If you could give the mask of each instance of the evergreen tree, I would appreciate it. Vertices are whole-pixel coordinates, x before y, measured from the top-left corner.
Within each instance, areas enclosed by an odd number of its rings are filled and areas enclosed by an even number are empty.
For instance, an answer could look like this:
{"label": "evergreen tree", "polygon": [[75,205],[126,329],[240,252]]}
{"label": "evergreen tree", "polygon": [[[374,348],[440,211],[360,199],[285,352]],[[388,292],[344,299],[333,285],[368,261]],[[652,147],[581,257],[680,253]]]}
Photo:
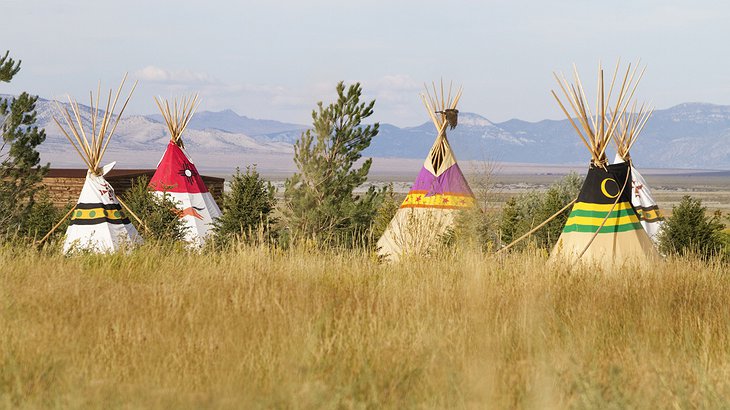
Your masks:
{"label": "evergreen tree", "polygon": [[262,179],[255,167],[247,167],[245,174],[237,169],[231,180],[229,191],[224,194],[222,210],[222,214],[214,223],[214,230],[217,243],[224,244],[235,238],[240,238],[246,240],[251,240],[260,228],[263,235],[268,236],[271,225],[276,222],[270,215],[275,208],[276,204],[275,194],[276,190],[272,184]]}
{"label": "evergreen tree", "polygon": [[21,61],[16,62],[11,58],[9,56],[9,51],[7,51],[3,57],[0,57],[0,82],[10,82],[14,75],[20,71],[20,67]]}
{"label": "evergreen tree", "polygon": [[351,246],[366,238],[385,192],[385,188],[379,190],[371,186],[364,194],[354,195],[354,190],[365,182],[373,159],[366,159],[359,168],[352,169],[378,132],[379,124],[361,126],[361,122],[372,115],[375,102],[360,102],[362,91],[359,82],[346,88],[342,81],[336,88],[338,96],[337,101],[325,107],[322,102],[318,102],[318,108],[312,112],[313,129],[303,133],[295,145],[294,161],[300,171],[286,181],[284,194],[285,204],[284,212],[293,235],[299,238],[315,239],[320,243]]}
{"label": "evergreen tree", "polygon": [[707,208],[702,205],[702,201],[685,195],[681,202],[673,208],[671,217],[667,219],[659,235],[660,250],[665,253],[681,254],[685,252],[695,253],[705,258],[720,254],[723,246],[721,232],[724,227],[719,212],[711,216],[706,215]]}
{"label": "evergreen tree", "polygon": [[[0,164],[0,234],[7,235],[17,233],[24,219],[30,214],[35,203],[35,197],[39,189],[39,185],[50,165],[40,166],[40,156],[36,149],[46,138],[45,131],[34,125],[36,121],[35,105],[38,97],[33,97],[26,93],[22,93],[18,98],[0,100],[0,115],[3,119],[2,131],[3,143],[0,152],[4,160]],[[4,57],[0,58],[0,81],[9,82],[20,69],[20,62],[15,63],[6,53]]]}

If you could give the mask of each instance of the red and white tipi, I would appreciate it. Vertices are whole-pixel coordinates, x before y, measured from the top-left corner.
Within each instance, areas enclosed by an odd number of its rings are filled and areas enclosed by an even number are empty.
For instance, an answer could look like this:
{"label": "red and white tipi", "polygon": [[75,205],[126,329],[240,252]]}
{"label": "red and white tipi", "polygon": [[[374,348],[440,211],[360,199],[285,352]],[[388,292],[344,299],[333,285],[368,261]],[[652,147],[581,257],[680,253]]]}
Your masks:
{"label": "red and white tipi", "polygon": [[198,95],[180,100],[175,100],[171,107],[168,101],[162,102],[155,98],[157,104],[169,130],[170,138],[167,148],[158,165],[157,169],[150,182],[150,187],[160,195],[168,195],[178,203],[179,215],[187,227],[185,239],[194,246],[201,246],[210,232],[215,219],[221,215],[221,211],[205,185],[197,169],[192,160],[185,151],[181,136],[193,115],[198,103]]}

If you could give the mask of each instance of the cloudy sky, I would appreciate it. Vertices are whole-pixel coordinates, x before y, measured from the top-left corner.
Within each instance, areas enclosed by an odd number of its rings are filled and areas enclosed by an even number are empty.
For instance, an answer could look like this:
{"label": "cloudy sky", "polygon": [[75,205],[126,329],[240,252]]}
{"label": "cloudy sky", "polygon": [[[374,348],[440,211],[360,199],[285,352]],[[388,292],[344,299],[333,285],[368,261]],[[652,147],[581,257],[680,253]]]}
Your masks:
{"label": "cloudy sky", "polygon": [[125,71],[140,81],[129,110],[134,113],[154,113],[153,95],[171,96],[200,91],[204,110],[232,109],[247,116],[308,124],[316,100],[331,101],[337,81],[361,82],[368,97],[377,99],[375,120],[403,126],[420,124],[427,119],[418,96],[424,83],[443,78],[465,86],[460,109],[483,115],[491,120],[561,118],[561,113],[548,92],[554,87],[553,71],[568,71],[575,62],[585,78],[594,78],[598,60],[611,67],[620,56],[625,63],[639,59],[648,67],[638,95],[661,109],[690,100],[730,105],[730,56],[726,45],[730,35],[730,2],[702,0],[690,1],[656,0],[599,2],[582,0],[540,1],[444,1],[348,0],[177,1],[0,0],[0,47],[23,61],[22,71],[11,84],[0,83],[0,93],[17,93],[24,90],[54,99],[68,94],[85,102],[99,80],[107,88],[116,86]]}

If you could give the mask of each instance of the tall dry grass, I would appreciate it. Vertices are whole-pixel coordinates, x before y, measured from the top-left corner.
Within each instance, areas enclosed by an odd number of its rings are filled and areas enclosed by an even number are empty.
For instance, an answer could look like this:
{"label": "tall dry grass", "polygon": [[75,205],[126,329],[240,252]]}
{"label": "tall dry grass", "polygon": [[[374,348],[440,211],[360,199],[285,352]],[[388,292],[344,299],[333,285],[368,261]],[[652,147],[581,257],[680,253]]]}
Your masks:
{"label": "tall dry grass", "polygon": [[415,408],[685,408],[730,407],[730,280],[726,267],[692,260],[670,260],[647,272],[628,270],[612,274],[547,267],[544,257],[526,252],[501,259],[470,252],[382,266],[365,254],[297,250],[282,252],[259,248],[242,248],[229,253],[198,256],[148,247],[128,255],[65,257],[28,251],[0,250],[0,407],[117,408]]}

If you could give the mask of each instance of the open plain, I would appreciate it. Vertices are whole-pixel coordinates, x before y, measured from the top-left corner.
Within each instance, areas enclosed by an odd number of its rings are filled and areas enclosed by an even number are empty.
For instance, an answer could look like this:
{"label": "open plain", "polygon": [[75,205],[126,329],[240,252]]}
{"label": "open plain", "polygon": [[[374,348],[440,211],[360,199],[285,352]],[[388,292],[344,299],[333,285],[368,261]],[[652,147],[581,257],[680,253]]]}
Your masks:
{"label": "open plain", "polygon": [[668,259],[643,272],[631,267],[613,273],[546,264],[545,254],[528,252],[498,257],[467,249],[455,249],[427,259],[412,259],[393,265],[380,264],[367,252],[324,252],[303,248],[282,251],[263,247],[237,247],[225,253],[196,254],[147,245],[127,255],[64,257],[52,249],[40,253],[4,247],[0,253],[0,407],[21,408],[517,408],[722,408],[730,406],[730,276],[725,265],[689,259]]}

